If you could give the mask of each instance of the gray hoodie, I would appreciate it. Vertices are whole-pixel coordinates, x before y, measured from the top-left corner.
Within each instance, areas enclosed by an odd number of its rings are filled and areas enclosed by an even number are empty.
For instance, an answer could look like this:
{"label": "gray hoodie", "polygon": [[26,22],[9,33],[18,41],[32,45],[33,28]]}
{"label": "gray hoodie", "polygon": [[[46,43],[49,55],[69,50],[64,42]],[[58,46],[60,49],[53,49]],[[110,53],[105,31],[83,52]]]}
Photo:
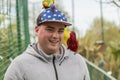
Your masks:
{"label": "gray hoodie", "polygon": [[37,47],[37,44],[31,44],[33,45],[29,45],[25,52],[19,56],[14,59],[8,68],[5,74],[4,79],[5,80],[90,80],[89,75],[89,74],[84,58],[78,54],[76,54],[73,52],[65,48],[65,46],[61,46],[61,55],[57,55],[53,54],[51,55],[47,55],[41,50]]}

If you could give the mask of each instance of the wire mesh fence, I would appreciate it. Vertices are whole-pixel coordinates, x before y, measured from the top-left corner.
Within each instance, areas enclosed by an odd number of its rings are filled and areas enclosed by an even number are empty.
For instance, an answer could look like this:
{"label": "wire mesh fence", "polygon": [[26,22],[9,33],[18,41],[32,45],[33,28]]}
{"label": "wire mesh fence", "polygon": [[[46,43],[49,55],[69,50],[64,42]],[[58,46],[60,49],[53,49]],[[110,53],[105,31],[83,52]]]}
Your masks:
{"label": "wire mesh fence", "polygon": [[110,75],[109,75],[103,70],[96,66],[92,63],[87,60],[86,61],[89,71],[90,75],[90,79],[93,80],[118,80],[116,79]]}
{"label": "wire mesh fence", "polygon": [[3,80],[4,73],[6,70],[6,69],[12,60],[24,50],[29,42],[30,39],[29,38],[28,21],[28,13],[27,4],[27,0],[0,0],[0,80]]}
{"label": "wire mesh fence", "polygon": [[[6,70],[8,66],[15,57],[24,51],[27,46],[30,42],[29,28],[28,21],[28,4],[27,0],[0,0],[0,80],[3,80],[3,77]],[[117,80],[112,77],[107,75],[104,71],[101,70],[97,67],[93,65],[93,64],[86,60],[90,73],[91,80]],[[34,18],[34,15],[33,16]]]}

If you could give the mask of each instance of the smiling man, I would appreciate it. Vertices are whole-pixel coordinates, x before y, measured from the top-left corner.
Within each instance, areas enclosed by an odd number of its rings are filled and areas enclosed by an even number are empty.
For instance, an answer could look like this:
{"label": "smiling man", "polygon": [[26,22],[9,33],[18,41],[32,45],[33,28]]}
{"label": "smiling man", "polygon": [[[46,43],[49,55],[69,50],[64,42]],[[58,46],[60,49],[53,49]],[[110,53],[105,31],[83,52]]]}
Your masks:
{"label": "smiling man", "polygon": [[56,9],[54,5],[51,5],[50,8],[48,8],[42,11],[38,17],[37,20],[37,27],[36,25],[35,30],[38,40],[38,42],[30,45],[28,47],[22,54],[14,59],[8,68],[4,77],[4,80],[90,80],[89,75],[89,74],[85,61],[81,55],[75,53],[75,52],[68,49],[62,44],[62,42],[64,35],[64,30],[66,26],[70,26],[71,24],[67,22],[67,20],[65,16],[62,12],[57,9]]}
{"label": "smiling man", "polygon": [[63,40],[64,34],[63,35],[64,31],[65,25],[60,23],[54,22],[48,22],[41,24],[41,25],[36,27],[35,30],[38,37],[38,40],[39,46],[45,53],[49,55],[54,53],[59,54],[60,54],[59,49],[61,45],[61,41]]}

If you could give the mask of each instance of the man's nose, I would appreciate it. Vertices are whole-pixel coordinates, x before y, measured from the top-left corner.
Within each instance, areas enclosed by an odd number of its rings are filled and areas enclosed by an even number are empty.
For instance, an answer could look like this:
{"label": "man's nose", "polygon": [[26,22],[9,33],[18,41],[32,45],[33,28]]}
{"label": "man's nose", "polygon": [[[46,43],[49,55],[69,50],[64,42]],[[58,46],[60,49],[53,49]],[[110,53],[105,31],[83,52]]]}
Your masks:
{"label": "man's nose", "polygon": [[59,34],[56,30],[53,34],[54,39],[55,38],[58,38]]}

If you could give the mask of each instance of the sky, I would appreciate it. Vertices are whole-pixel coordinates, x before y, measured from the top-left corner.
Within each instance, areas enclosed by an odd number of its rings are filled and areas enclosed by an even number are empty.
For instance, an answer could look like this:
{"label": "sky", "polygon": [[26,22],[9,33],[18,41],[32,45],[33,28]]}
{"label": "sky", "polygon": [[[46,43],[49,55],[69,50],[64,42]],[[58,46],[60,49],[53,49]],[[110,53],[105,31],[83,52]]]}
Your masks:
{"label": "sky", "polygon": [[[80,32],[79,32],[81,36],[84,36],[86,32],[90,27],[90,26],[92,23],[93,19],[95,19],[97,17],[101,17],[100,10],[100,3],[98,1],[100,0],[95,1],[97,0],[74,0],[74,23],[75,27],[77,27]],[[118,25],[120,25],[120,15],[118,17],[118,14],[120,14],[120,9],[118,11],[118,8],[112,4],[103,4],[103,18],[109,21],[113,21],[114,22]],[[71,7],[72,9],[71,1],[73,0],[66,0],[62,2],[64,2],[64,4],[65,10],[68,11],[68,12],[72,18],[72,11]]]}
{"label": "sky", "polygon": [[[98,1],[100,0],[60,0],[62,1],[62,5],[64,9],[64,11],[68,12],[70,17],[72,18],[73,20],[74,19],[74,25],[77,29],[78,27],[79,33],[82,37],[83,36],[84,36],[87,30],[90,29],[90,26],[95,18],[98,17],[100,17],[101,16],[100,11],[100,3]],[[120,25],[120,15],[118,17],[118,14],[120,14],[120,10],[120,9],[119,9],[115,6],[112,4],[103,4],[103,18],[106,20],[115,22],[117,25]],[[72,13],[72,1],[74,1],[74,15]],[[38,2],[42,0],[31,0],[31,2],[35,2],[39,1]],[[73,15],[74,17],[73,19],[72,17]],[[56,1],[58,0],[54,0]]]}

